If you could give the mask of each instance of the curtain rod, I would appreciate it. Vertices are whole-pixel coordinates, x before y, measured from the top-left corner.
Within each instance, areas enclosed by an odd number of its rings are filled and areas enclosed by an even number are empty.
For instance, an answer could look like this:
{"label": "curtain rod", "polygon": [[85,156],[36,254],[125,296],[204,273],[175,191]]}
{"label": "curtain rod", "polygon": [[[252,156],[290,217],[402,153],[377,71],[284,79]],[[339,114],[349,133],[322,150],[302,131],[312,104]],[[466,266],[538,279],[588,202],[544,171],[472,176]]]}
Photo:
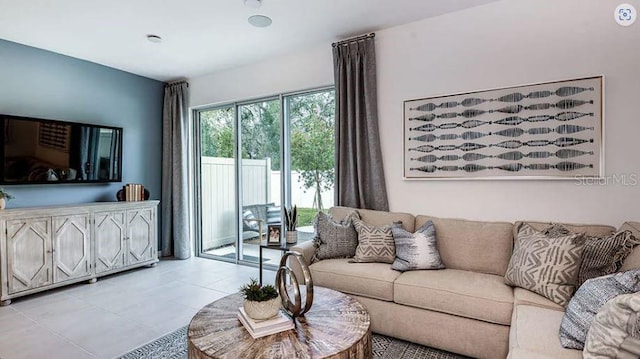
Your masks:
{"label": "curtain rod", "polygon": [[177,81],[165,83],[165,86],[171,86],[178,85],[184,83],[185,83],[187,87],[189,87],[189,83],[185,80],[181,80]]}
{"label": "curtain rod", "polygon": [[355,42],[366,39],[375,37],[375,33],[369,33],[367,34],[358,36],[339,41],[332,43],[332,47],[335,47],[340,45],[344,45],[350,43]]}

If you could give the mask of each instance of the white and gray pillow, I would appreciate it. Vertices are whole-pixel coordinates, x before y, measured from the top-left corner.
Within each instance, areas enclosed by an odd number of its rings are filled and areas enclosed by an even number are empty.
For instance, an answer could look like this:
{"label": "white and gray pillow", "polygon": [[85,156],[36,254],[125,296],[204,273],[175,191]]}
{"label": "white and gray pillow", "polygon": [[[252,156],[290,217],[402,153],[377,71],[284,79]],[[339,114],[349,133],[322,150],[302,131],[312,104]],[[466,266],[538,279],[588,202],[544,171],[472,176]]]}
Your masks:
{"label": "white and gray pillow", "polygon": [[527,223],[523,223],[519,228],[513,251],[505,276],[505,284],[527,289],[543,296],[562,306],[566,306],[574,292],[584,246],[581,234],[571,234],[560,237],[549,237],[545,233],[537,231]]}
{"label": "white and gray pillow", "polygon": [[619,295],[605,304],[596,315],[587,333],[583,354],[584,358],[640,358],[640,293]]}
{"label": "white and gray pillow", "polygon": [[634,293],[640,291],[640,270],[637,269],[609,275],[588,280],[580,287],[568,305],[564,316],[561,323],[559,334],[560,341],[563,347],[582,350],[583,349],[587,333],[596,314],[604,305],[608,301],[619,295]]}
{"label": "white and gray pillow", "polygon": [[316,249],[312,262],[325,259],[340,258],[349,258],[354,256],[358,242],[358,234],[354,228],[353,223],[353,219],[359,219],[358,213],[354,211],[347,215],[341,222],[337,222],[329,215],[323,212],[319,212],[314,223],[316,235],[314,242]]}
{"label": "white and gray pillow", "polygon": [[431,269],[441,269],[445,268],[437,248],[435,228],[432,221],[430,219],[414,233],[410,233],[403,228],[401,224],[394,224],[391,228],[395,245],[395,259],[392,265],[392,269],[400,271]]}
{"label": "white and gray pillow", "polygon": [[358,233],[358,243],[355,254],[352,262],[359,263],[373,262],[386,263],[393,263],[395,259],[395,244],[391,230],[391,225],[387,225],[380,227],[373,226],[366,223],[359,219],[354,219],[353,223],[355,228]]}

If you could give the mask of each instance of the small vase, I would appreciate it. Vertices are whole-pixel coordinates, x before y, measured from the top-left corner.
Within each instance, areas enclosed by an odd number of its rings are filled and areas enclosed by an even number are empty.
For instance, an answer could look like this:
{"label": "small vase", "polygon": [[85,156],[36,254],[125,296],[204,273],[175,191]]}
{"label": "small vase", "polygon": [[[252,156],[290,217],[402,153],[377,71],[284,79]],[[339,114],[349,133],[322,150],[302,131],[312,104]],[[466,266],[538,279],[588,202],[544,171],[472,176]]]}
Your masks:
{"label": "small vase", "polygon": [[287,231],[286,234],[286,243],[289,244],[293,244],[297,242],[297,231],[293,230],[295,231]]}
{"label": "small vase", "polygon": [[244,300],[243,305],[244,310],[247,315],[251,318],[255,320],[263,320],[271,318],[278,314],[281,307],[281,299],[279,295],[278,297],[265,301],[260,302],[254,301]]}
{"label": "small vase", "polygon": [[4,210],[6,207],[6,202],[4,197],[1,197],[0,200],[0,210]]}

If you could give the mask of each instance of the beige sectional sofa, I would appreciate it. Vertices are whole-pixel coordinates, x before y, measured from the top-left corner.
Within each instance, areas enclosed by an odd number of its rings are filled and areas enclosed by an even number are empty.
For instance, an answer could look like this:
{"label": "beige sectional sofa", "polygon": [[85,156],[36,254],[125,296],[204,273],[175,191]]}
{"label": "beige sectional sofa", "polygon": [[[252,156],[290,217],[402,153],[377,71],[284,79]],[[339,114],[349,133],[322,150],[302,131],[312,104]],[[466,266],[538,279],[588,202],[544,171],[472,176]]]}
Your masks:
{"label": "beige sectional sofa", "polygon": [[[310,268],[314,285],[332,288],[352,295],[368,308],[372,319],[372,330],[377,333],[477,358],[506,358],[514,359],[529,358],[581,358],[581,351],[562,349],[557,335],[565,309],[538,294],[519,288],[513,288],[504,284],[504,275],[508,266],[514,244],[514,227],[519,223],[473,221],[358,209],[360,216],[364,222],[378,226],[400,221],[405,229],[412,232],[430,219],[434,222],[438,249],[446,270],[393,271],[390,264],[378,263],[349,263],[349,259],[328,259],[310,263],[316,249],[310,241],[292,248],[302,254]],[[595,225],[575,226],[567,225],[569,229],[592,235],[604,235],[614,231],[614,227]],[[623,269],[640,267],[640,250],[636,249],[628,258]],[[329,213],[339,221],[354,209],[334,206]],[[626,223],[627,228],[640,234],[640,223]],[[549,223],[529,223],[540,230]],[[300,269],[292,262],[294,272],[300,277]]]}

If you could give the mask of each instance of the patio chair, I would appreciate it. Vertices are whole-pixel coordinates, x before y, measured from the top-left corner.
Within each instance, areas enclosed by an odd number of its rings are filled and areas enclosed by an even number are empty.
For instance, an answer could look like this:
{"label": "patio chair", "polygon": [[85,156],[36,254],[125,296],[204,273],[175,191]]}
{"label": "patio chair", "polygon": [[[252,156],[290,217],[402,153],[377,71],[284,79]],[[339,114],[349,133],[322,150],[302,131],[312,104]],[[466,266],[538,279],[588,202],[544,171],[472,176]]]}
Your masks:
{"label": "patio chair", "polygon": [[242,210],[243,224],[243,229],[242,240],[250,240],[259,237],[267,232],[269,224],[280,224],[280,216],[281,208],[273,203],[269,203],[265,204],[256,204],[243,206]]}

